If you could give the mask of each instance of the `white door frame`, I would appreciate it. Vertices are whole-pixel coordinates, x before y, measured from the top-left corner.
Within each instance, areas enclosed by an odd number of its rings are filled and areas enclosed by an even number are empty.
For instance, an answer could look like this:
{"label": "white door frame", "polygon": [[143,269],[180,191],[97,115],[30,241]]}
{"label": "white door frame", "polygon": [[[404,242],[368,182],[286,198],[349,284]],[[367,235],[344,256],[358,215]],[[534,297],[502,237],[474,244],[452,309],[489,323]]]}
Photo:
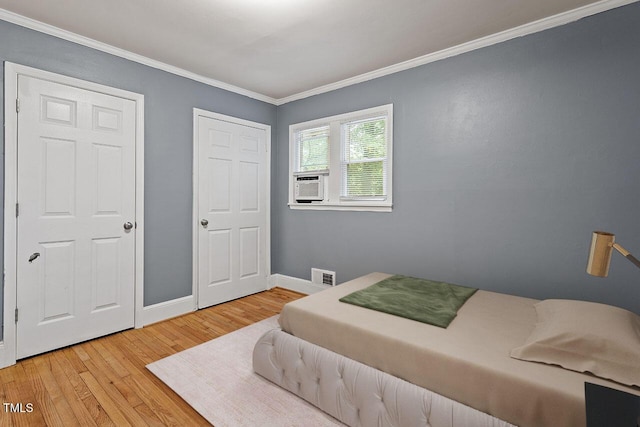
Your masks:
{"label": "white door frame", "polygon": [[[270,240],[271,236],[270,221],[270,201],[271,179],[271,126],[234,117],[208,111],[203,109],[193,108],[193,176],[192,245],[192,260],[193,264],[192,279],[192,291],[194,298],[194,310],[198,309],[199,292],[198,288],[199,266],[199,247],[198,243],[199,225],[199,142],[198,138],[199,132],[199,126],[198,121],[199,117],[204,117],[264,130],[266,134],[265,138],[267,151],[266,168],[267,185],[266,186],[266,246],[265,251],[266,261],[266,275],[265,280],[268,280],[271,273],[271,263]],[[265,283],[265,290],[269,285]]]}
{"label": "white door frame", "polygon": [[135,219],[136,225],[134,229],[136,241],[135,254],[135,328],[142,327],[143,294],[144,234],[144,96],[139,94],[53,73],[8,62],[4,62],[4,96],[5,128],[4,139],[5,151],[4,212],[4,277],[3,314],[4,324],[3,339],[0,343],[0,368],[16,364],[16,331],[15,316],[17,289],[16,273],[17,267],[16,253],[17,237],[17,223],[15,214],[17,199],[17,123],[18,117],[16,104],[18,89],[18,74],[131,100],[136,103],[136,125],[135,148],[136,163],[135,194]]}

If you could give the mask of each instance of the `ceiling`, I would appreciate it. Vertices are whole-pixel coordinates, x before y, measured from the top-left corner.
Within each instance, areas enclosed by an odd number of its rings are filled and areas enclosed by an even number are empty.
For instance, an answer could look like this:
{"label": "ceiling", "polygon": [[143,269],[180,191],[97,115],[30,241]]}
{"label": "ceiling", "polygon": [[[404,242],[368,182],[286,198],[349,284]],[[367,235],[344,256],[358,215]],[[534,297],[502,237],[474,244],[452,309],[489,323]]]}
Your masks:
{"label": "ceiling", "polygon": [[[351,0],[168,0],[0,0],[0,7],[8,11],[135,54],[203,78],[275,103],[359,77],[406,62],[418,64],[420,58],[559,14],[569,15],[571,19],[546,19],[549,27],[630,2],[621,0]],[[571,14],[565,12],[581,8]]]}

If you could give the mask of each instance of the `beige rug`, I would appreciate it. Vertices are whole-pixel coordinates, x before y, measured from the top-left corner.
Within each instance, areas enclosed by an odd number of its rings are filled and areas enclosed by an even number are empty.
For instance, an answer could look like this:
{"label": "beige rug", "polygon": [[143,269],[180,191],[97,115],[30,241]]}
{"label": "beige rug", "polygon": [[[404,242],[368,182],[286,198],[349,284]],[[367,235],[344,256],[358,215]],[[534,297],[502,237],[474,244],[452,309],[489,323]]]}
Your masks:
{"label": "beige rug", "polygon": [[270,318],[147,365],[148,369],[164,382],[205,418],[216,427],[257,426],[282,427],[307,426],[343,426],[343,424],[291,393],[271,383],[253,372],[252,365],[252,354],[255,343],[265,332],[277,326],[276,316]]}

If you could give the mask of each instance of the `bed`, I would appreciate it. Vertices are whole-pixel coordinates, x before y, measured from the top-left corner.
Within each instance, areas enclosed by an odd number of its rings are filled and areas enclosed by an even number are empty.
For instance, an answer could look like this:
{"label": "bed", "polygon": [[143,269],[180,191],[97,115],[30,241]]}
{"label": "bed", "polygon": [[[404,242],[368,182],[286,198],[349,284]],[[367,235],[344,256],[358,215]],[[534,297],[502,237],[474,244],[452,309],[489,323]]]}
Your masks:
{"label": "bed", "polygon": [[[280,315],[281,330],[270,331],[256,345],[254,352],[254,371],[299,395],[349,425],[517,426],[585,426],[584,383],[589,382],[640,395],[640,388],[545,364],[510,358],[511,350],[523,345],[536,326],[536,300],[479,290],[461,307],[452,323],[445,329],[338,301],[342,297],[369,286],[391,276],[383,273],[372,273],[341,285],[287,304]],[[364,409],[376,418],[363,420]],[[369,405],[363,409],[357,405]]]}

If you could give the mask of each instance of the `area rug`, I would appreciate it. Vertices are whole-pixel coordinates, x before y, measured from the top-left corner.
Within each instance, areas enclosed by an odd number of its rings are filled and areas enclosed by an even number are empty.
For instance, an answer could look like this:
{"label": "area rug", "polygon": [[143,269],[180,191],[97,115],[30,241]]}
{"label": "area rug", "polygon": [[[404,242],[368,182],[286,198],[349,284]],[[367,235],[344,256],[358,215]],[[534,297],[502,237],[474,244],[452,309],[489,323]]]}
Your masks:
{"label": "area rug", "polygon": [[266,380],[253,372],[252,363],[252,354],[255,343],[265,332],[278,326],[275,316],[147,365],[147,368],[165,383],[206,419],[216,427],[258,426],[281,427],[314,426],[341,426],[345,425],[300,398]]}

